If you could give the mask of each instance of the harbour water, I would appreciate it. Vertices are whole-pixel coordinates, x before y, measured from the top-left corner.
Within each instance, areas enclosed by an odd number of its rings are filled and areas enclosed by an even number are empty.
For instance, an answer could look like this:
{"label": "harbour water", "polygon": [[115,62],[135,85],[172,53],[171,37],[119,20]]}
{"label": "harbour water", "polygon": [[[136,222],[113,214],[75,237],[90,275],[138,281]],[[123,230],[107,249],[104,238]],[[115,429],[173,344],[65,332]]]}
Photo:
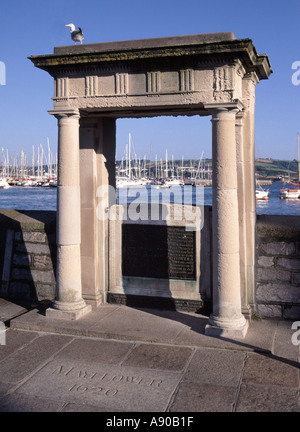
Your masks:
{"label": "harbour water", "polygon": [[[0,209],[35,210],[56,210],[56,205],[57,189],[50,187],[21,187],[15,186],[8,189],[0,189]],[[300,199],[296,200],[283,200],[279,198],[280,189],[284,184],[277,182],[263,189],[269,189],[269,200],[256,202],[257,214],[288,215],[300,215]],[[162,200],[169,200],[178,203],[181,196],[186,204],[195,203],[195,197],[201,197],[201,194],[195,194],[195,188],[191,186],[174,186],[166,193],[161,189]],[[134,201],[141,196],[141,187],[131,187],[129,188],[119,189],[118,200],[121,203]],[[212,187],[204,187],[204,205],[212,205]],[[147,191],[148,197],[152,187],[147,186]],[[159,196],[157,190],[154,195],[155,197]],[[196,201],[196,204],[203,204],[203,202]]]}

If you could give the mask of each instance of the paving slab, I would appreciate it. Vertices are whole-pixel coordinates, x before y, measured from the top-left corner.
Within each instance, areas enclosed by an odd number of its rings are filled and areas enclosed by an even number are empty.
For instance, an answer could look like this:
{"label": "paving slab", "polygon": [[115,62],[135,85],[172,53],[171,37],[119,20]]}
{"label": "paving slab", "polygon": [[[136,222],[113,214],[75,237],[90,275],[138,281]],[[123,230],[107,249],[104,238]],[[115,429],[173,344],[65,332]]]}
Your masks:
{"label": "paving slab", "polygon": [[54,412],[61,411],[65,404],[61,402],[51,400],[48,398],[42,399],[35,396],[31,396],[19,394],[10,394],[0,399],[0,412]]}
{"label": "paving slab", "polygon": [[161,311],[153,309],[140,309],[123,306],[110,305],[106,304],[93,309],[91,313],[75,321],[50,319],[42,311],[33,310],[11,321],[10,326],[15,329],[31,330],[90,337],[124,340],[155,342],[189,346],[210,347],[225,349],[237,349],[247,351],[267,351],[272,352],[277,323],[266,321],[255,321],[251,323],[245,339],[236,340],[212,337],[205,335],[205,327],[208,322],[208,317],[195,313],[172,311]]}
{"label": "paving slab", "polygon": [[37,369],[50,359],[49,358],[59,351],[63,347],[73,339],[69,337],[57,335],[44,335],[34,339],[21,349],[14,352],[0,361],[0,382],[7,383],[16,384],[25,379]]}
{"label": "paving slab", "polygon": [[286,359],[254,353],[249,353],[247,358],[242,380],[245,383],[249,383],[294,388],[299,389],[299,363]]}
{"label": "paving slab", "polygon": [[134,345],[132,343],[103,340],[87,339],[79,338],[81,339],[75,339],[58,353],[54,358],[90,362],[102,362],[112,364],[118,364],[127,357],[127,355],[132,349]]}
{"label": "paving slab", "polygon": [[14,303],[5,299],[0,298],[0,321],[5,322],[13,318],[28,312],[28,308],[26,308],[23,306]]}
{"label": "paving slab", "polygon": [[236,408],[236,412],[300,412],[300,399],[299,390],[283,387],[266,386],[250,384],[242,384]]}
{"label": "paving slab", "polygon": [[93,309],[90,313],[77,320],[54,319],[45,316],[45,310],[34,309],[23,315],[12,320],[10,324],[10,328],[17,329],[50,332],[54,333],[81,336],[96,336],[97,338],[99,332],[90,330],[91,328],[98,324],[102,320],[113,313],[119,306],[113,306],[111,307],[101,307]]}
{"label": "paving slab", "polygon": [[16,330],[14,331],[7,327],[5,334],[5,344],[0,346],[0,361],[14,352],[24,347],[32,341],[40,335],[35,332],[28,332],[20,331]]}
{"label": "paving slab", "polygon": [[115,408],[110,408],[90,405],[83,402],[81,403],[65,403],[62,409],[61,408],[61,412],[82,412],[80,413],[89,412],[98,412],[107,413],[111,412],[114,413],[119,412],[123,412],[122,410],[118,410]]}
{"label": "paving slab", "polygon": [[125,338],[129,339],[155,342],[164,341],[172,342],[184,327],[183,324],[175,320],[169,319],[168,316],[163,316],[157,315],[150,310],[121,307],[113,311],[109,316],[110,319],[104,319],[99,322],[92,328],[93,332],[97,333],[99,336],[105,334],[110,335],[110,337]]}
{"label": "paving slab", "polygon": [[190,348],[171,346],[147,344],[141,344],[133,349],[122,364],[127,366],[144,367],[152,369],[158,369],[178,371],[184,370],[194,351]]}
{"label": "paving slab", "polygon": [[298,345],[294,344],[292,337],[296,330],[292,328],[293,322],[289,321],[279,321],[276,330],[276,336],[274,339],[274,345],[272,353],[280,357],[286,358],[300,362],[300,338]]}
{"label": "paving slab", "polygon": [[199,348],[195,353],[182,380],[192,383],[207,384],[223,386],[230,386],[237,387],[241,378],[245,361],[245,353],[240,351]]}
{"label": "paving slab", "polygon": [[203,384],[188,382],[184,382],[179,385],[178,390],[170,407],[170,412],[232,412],[233,410],[236,397],[236,388],[234,387],[223,386],[207,384]]}
{"label": "paving slab", "polygon": [[36,396],[61,402],[81,404],[83,399],[89,405],[109,410],[131,411],[135,412],[146,411],[165,411],[174,392],[181,378],[181,373],[170,371],[160,371],[143,368],[135,368],[127,366],[112,365],[88,362],[89,363],[60,359],[53,359],[24,384],[17,389],[17,394]]}
{"label": "paving slab", "polygon": [[192,313],[133,308],[119,305],[104,305],[93,309],[91,313],[75,321],[49,319],[41,309],[35,309],[11,319],[6,330],[6,345],[0,345],[0,411],[101,412],[206,412],[257,411],[268,412],[283,411],[298,412],[300,391],[299,368],[299,346],[292,343],[291,322],[264,320],[251,322],[245,339],[237,340],[209,337],[204,333],[208,317]]}

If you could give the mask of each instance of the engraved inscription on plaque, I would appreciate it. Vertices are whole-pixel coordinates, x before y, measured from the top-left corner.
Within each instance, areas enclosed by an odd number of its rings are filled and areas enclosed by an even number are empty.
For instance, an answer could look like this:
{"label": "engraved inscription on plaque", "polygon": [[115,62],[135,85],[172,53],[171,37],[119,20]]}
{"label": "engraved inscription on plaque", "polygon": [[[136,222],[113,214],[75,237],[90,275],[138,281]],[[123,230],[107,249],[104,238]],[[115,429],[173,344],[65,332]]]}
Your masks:
{"label": "engraved inscription on plaque", "polygon": [[195,240],[195,231],[186,231],[184,227],[148,225],[138,225],[124,224],[122,227],[122,272],[123,276],[143,277],[169,279],[192,280],[196,280],[196,263]]}

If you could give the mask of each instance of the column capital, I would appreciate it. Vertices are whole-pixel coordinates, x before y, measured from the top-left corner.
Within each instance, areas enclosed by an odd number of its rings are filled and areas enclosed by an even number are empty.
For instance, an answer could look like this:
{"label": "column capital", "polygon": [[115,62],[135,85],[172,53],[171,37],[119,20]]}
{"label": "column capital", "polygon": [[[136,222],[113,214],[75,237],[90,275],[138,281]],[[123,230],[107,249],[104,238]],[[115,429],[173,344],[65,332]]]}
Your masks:
{"label": "column capital", "polygon": [[51,115],[54,115],[57,119],[62,118],[77,116],[80,117],[80,114],[78,109],[58,109],[56,110],[50,110],[47,112]]}
{"label": "column capital", "polygon": [[244,110],[245,108],[244,104],[238,99],[235,100],[231,102],[222,102],[210,103],[204,104],[204,108],[212,113],[216,111],[228,111],[226,112],[234,111],[239,112]]}
{"label": "column capital", "polygon": [[258,76],[256,73],[256,72],[252,71],[244,75],[243,80],[252,83],[255,87],[259,82],[260,81]]}

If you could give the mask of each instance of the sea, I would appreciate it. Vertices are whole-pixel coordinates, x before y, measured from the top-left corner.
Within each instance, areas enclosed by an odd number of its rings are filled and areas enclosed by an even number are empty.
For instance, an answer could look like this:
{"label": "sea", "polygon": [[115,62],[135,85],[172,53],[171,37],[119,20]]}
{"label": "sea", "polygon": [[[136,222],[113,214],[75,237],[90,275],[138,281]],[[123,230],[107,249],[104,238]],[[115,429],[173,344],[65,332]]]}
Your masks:
{"label": "sea", "polygon": [[[0,189],[0,209],[33,210],[47,210],[56,211],[57,201],[57,188],[51,187],[34,187],[14,186],[7,189]],[[270,185],[262,188],[269,189],[269,200],[256,201],[257,214],[282,215],[300,215],[300,199],[296,200],[283,200],[279,198],[280,190],[284,185],[280,182],[275,182]],[[204,200],[204,205],[212,205],[212,187],[204,187],[202,193],[195,192],[200,186],[195,187],[189,186],[173,186],[167,193],[160,189],[161,194],[159,200],[178,203],[182,197],[183,202],[188,204],[192,203],[202,205]],[[154,196],[155,200],[159,196],[158,191],[154,191],[154,186],[140,187],[132,187],[118,189],[117,200],[120,203],[129,203],[136,200],[140,202],[141,196],[148,196],[149,200]]]}

